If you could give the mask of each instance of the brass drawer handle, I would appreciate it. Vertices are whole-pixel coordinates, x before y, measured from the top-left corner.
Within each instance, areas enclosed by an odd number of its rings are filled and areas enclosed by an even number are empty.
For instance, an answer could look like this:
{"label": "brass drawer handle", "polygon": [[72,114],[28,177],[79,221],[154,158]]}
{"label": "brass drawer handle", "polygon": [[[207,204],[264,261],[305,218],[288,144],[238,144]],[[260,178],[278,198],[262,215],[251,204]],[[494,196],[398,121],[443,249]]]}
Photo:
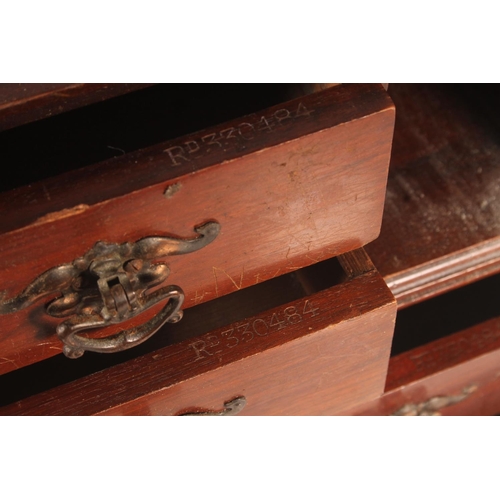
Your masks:
{"label": "brass drawer handle", "polygon": [[183,413],[179,416],[231,416],[236,415],[242,411],[246,404],[246,399],[243,395],[228,402],[224,403],[224,409],[217,411],[203,411],[197,412]]}
{"label": "brass drawer handle", "polygon": [[464,387],[461,394],[449,396],[435,396],[426,401],[419,403],[410,403],[403,406],[392,414],[394,416],[440,416],[441,414],[440,409],[459,403],[469,397],[478,387],[475,386]]}
{"label": "brass drawer handle", "polygon": [[[144,238],[132,243],[128,242],[121,244],[97,242],[91,250],[71,263],[52,268],[38,277],[19,295],[7,300],[0,293],[0,315],[16,312],[30,305],[45,296],[58,294],[57,298],[46,304],[46,312],[53,317],[69,318],[57,326],[56,332],[64,344],[63,353],[73,359],[82,356],[85,350],[99,352],[118,352],[134,346],[148,339],[166,322],[174,323],[182,318],[181,308],[184,298],[183,289],[174,285],[167,286],[148,294],[150,289],[163,283],[171,272],[165,262],[152,264],[152,260],[168,256],[194,252],[211,243],[219,235],[220,225],[216,221],[211,221],[193,228],[198,235],[194,238],[188,239],[166,236],[153,236]],[[94,339],[81,336],[78,332],[119,323],[134,317],[166,298],[167,303],[157,315],[143,325],[104,338]]]}

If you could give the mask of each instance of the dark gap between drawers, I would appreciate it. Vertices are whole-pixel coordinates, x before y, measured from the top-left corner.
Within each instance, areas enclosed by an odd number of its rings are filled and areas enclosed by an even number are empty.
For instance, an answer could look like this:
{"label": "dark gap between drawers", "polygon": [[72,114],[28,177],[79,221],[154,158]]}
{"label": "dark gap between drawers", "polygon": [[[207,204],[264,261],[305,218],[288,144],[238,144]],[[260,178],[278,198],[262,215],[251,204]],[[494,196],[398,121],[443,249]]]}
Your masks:
{"label": "dark gap between drawers", "polygon": [[500,315],[500,275],[495,275],[485,279],[428,300],[399,311],[397,315],[391,357],[399,354],[460,331]]}
{"label": "dark gap between drawers", "polygon": [[4,174],[0,186],[0,191],[6,191],[68,171],[79,168],[194,132],[286,101],[299,95],[301,86],[288,84],[160,84],[154,86],[15,128],[0,133],[0,149]]}
{"label": "dark gap between drawers", "polygon": [[129,350],[114,354],[102,354],[86,352],[82,358],[72,360],[67,358],[62,354],[6,374],[0,377],[0,406],[4,406],[41,392],[61,385],[159,349],[203,334],[220,327],[261,313],[269,309],[301,298],[331,287],[346,281],[347,277],[337,258],[333,258],[302,269],[267,281],[185,310],[183,320],[175,325],[167,324],[146,342]]}

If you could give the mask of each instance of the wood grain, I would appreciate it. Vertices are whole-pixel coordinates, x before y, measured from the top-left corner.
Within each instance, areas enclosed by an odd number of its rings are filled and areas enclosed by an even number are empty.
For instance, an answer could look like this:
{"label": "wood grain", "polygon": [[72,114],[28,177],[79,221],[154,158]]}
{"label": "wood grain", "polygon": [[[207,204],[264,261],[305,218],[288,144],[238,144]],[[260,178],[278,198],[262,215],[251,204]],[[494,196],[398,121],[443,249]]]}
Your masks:
{"label": "wood grain", "polygon": [[[380,85],[346,86],[342,85],[228,124],[151,149],[118,158],[101,165],[0,195],[0,246],[4,265],[0,279],[8,297],[18,293],[34,278],[51,267],[70,262],[87,252],[98,241],[116,242],[135,241],[146,236],[171,234],[191,238],[194,226],[213,218],[221,224],[221,233],[212,244],[196,253],[170,258],[171,283],[180,285],[186,293],[186,308],[359,247],[377,237],[381,221],[395,109]],[[61,344],[54,333],[56,321],[44,314],[42,307],[38,305],[0,318],[0,372],[4,373],[60,353]],[[207,144],[219,133],[239,127],[242,137],[219,146]],[[182,154],[186,157],[190,141],[198,141],[201,153],[185,160],[166,152],[183,145]],[[288,108],[293,116],[279,125],[276,118],[274,132],[268,131],[262,117],[285,116],[276,112]],[[157,311],[153,310],[125,324],[127,328],[145,321]],[[254,123],[255,137],[252,141],[245,139],[249,122]],[[174,184],[179,188],[173,196],[167,195]]]}
{"label": "wood grain", "polygon": [[274,278],[205,303],[194,306],[185,311],[182,322],[164,325],[159,332],[146,342],[123,352],[107,355],[89,352],[77,360],[71,360],[61,354],[0,376],[0,406],[6,405],[63,384],[69,383],[88,375],[103,370],[189,339],[194,339],[208,332],[242,320],[248,317],[257,316],[268,310],[329,288],[345,281],[345,274],[336,259],[330,259],[294,272]]}
{"label": "wood grain", "polygon": [[[25,186],[0,194],[0,233],[21,229],[33,223],[43,216],[80,205],[94,205],[157,184],[174,182],[176,178],[243,157],[252,153],[331,128],[371,116],[380,114],[380,136],[373,130],[373,141],[379,141],[378,147],[384,147],[387,139],[391,141],[394,123],[394,107],[389,97],[380,85],[342,85],[293,101],[295,106],[289,109],[296,116],[299,103],[304,105],[297,119],[285,119],[280,121],[272,118],[275,112],[284,108],[283,104],[270,108],[267,112],[255,113],[228,122],[221,125],[101,162],[36,183],[27,182]],[[178,146],[184,148],[187,162],[176,156],[180,150],[170,151],[177,159],[175,164],[167,151]],[[208,135],[215,133],[219,143],[221,130],[227,139],[222,141],[222,146],[206,144],[215,139]],[[349,149],[356,151],[356,146],[352,144],[339,148],[344,152]],[[274,120],[270,131],[266,125],[265,120]],[[304,108],[312,111],[311,116],[304,112]],[[249,124],[255,128],[252,136]],[[354,160],[361,161],[356,153]],[[193,141],[201,147],[198,151]]]}
{"label": "wood grain", "polygon": [[363,404],[346,412],[353,415],[389,415],[395,413],[405,406],[420,404],[437,397],[462,395],[466,390],[467,396],[461,401],[442,408],[439,412],[444,415],[494,415],[500,413],[500,318],[496,317],[462,331],[391,358],[390,361],[385,395],[369,403]]}
{"label": "wood grain", "polygon": [[[497,112],[499,103],[496,88],[488,86],[412,85],[392,84],[389,91],[397,106],[397,117],[383,224],[380,238],[368,246],[368,252],[397,298],[399,309],[419,303],[400,314],[393,346],[398,350],[404,344],[424,344],[392,357],[390,361],[385,395],[346,413],[365,415],[387,415],[445,400],[458,401],[438,410],[442,415],[491,415],[500,413],[500,383],[498,367],[500,359],[500,323],[497,317],[478,322],[460,331],[428,343],[429,336],[436,336],[444,323],[456,323],[457,316],[464,316],[467,324],[484,308],[489,315],[495,309],[496,285],[489,279],[491,289],[486,298],[478,294],[482,281],[464,289],[463,286],[500,272],[500,206],[498,194],[500,187],[498,124]],[[426,328],[418,332],[402,317],[402,313],[429,315],[431,303],[426,300],[437,295],[441,295]]]}
{"label": "wood grain", "polygon": [[0,132],[24,124],[52,116],[74,109],[150,86],[150,84],[44,84],[0,84]]}
{"label": "wood grain", "polygon": [[369,245],[366,249],[396,297],[401,308],[500,271],[500,145],[497,122],[492,118],[498,105],[495,89],[487,86],[471,89],[467,86],[390,84],[389,93],[396,104],[397,116],[381,237]]}
{"label": "wood grain", "polygon": [[[247,404],[241,415],[266,415],[333,414],[378,396],[383,392],[396,309],[396,305],[392,295],[376,271],[371,271],[336,286],[209,332],[202,336],[169,346],[78,380],[1,408],[0,413],[6,415],[172,415],[203,410],[219,410],[223,403],[239,396],[246,396]],[[283,322],[288,313],[286,324],[273,323],[273,317]]]}

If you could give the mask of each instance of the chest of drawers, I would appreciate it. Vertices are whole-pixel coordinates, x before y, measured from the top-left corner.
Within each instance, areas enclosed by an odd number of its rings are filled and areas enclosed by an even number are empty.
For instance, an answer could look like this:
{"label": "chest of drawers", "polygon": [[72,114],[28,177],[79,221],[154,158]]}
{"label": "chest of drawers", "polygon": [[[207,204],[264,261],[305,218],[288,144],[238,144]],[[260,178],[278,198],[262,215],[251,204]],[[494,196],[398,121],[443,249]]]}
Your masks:
{"label": "chest of drawers", "polygon": [[[254,414],[403,415],[488,415],[500,413],[498,291],[498,146],[495,132],[497,99],[494,87],[393,84],[388,89],[398,111],[394,140],[390,145],[392,105],[377,85],[341,86],[328,91],[337,98],[320,113],[340,113],[301,135],[302,120],[286,131],[268,117],[284,118],[290,99],[298,99],[310,111],[308,92],[316,88],[274,92],[273,100],[257,99],[248,91],[238,94],[216,123],[230,119],[242,142],[208,151],[199,143],[214,141],[213,130],[229,130],[228,126],[212,128],[206,112],[192,114],[199,121],[192,130],[180,119],[172,126],[171,141],[161,151],[154,146],[170,138],[157,133],[167,122],[150,113],[144,100],[134,114],[119,96],[100,105],[101,126],[75,111],[85,141],[72,143],[55,118],[21,126],[23,122],[41,118],[26,108],[0,136],[17,181],[2,193],[3,248],[28,275],[22,276],[9,264],[3,300],[16,296],[36,273],[75,259],[77,253],[46,249],[52,239],[62,248],[65,230],[71,235],[69,245],[84,255],[95,242],[90,236],[83,245],[81,217],[92,213],[99,238],[121,243],[153,234],[195,238],[194,226],[216,217],[190,218],[189,227],[165,228],[164,209],[180,198],[190,179],[237,162],[265,174],[261,161],[281,148],[290,154],[295,144],[308,160],[296,160],[304,169],[287,170],[288,189],[276,179],[258,183],[257,197],[235,196],[233,207],[253,200],[252,214],[274,211],[257,224],[259,235],[269,229],[265,252],[255,242],[225,235],[226,224],[245,232],[235,221],[245,210],[216,214],[222,230],[213,242],[192,254],[169,257],[170,277],[186,291],[182,322],[164,325],[152,338],[132,349],[110,355],[88,352],[74,361],[61,355],[62,344],[54,332],[59,321],[43,312],[44,300],[0,319],[0,329],[4,337],[0,377],[1,413],[7,415],[117,415]],[[392,153],[381,235],[365,247],[369,255],[356,248],[377,236],[382,204],[367,202],[366,195],[380,193],[384,169],[351,179],[335,174],[323,187],[323,176],[312,191],[306,185],[307,170],[327,165],[305,146],[315,136],[327,162],[343,158],[346,176],[364,165],[370,169]],[[329,235],[314,247],[304,246],[298,232],[311,230],[304,208],[331,204],[341,209],[323,228],[334,220],[344,236],[334,245]],[[156,211],[148,233],[127,229],[141,211],[140,193],[149,189],[165,202]],[[103,214],[109,200],[139,196],[112,239],[106,235],[112,223]],[[128,146],[108,131],[120,127],[101,111],[113,103],[125,112],[120,121],[137,126],[128,132]],[[203,294],[185,280],[200,262],[208,263],[213,281]],[[357,199],[336,199],[337,189],[358,189],[366,196],[355,219],[344,219]],[[162,154],[170,161],[188,162],[169,177],[161,170],[142,177]],[[183,100],[177,87],[178,110],[189,111],[188,101],[197,106],[214,101],[189,90],[189,100]],[[134,171],[136,149],[151,147],[153,152],[135,177],[119,178]],[[201,160],[188,155],[198,145],[212,160],[198,170],[186,166]],[[60,154],[40,154],[41,145],[60,134]],[[202,204],[193,192],[187,199],[188,212],[197,206],[220,207],[221,199]],[[290,238],[285,252],[273,248],[273,240],[281,241],[280,219]],[[261,124],[255,150],[248,151],[250,124]],[[47,179],[65,169],[67,161],[73,167],[90,167],[90,177],[77,170]],[[246,171],[240,186],[256,188],[255,178]],[[233,253],[244,255],[245,267],[231,267]],[[151,93],[159,103],[157,85],[128,96]],[[262,259],[262,265],[254,267],[252,280],[247,261]],[[140,325],[147,311],[126,323]],[[338,142],[318,141],[326,135],[339,137]],[[21,188],[32,177],[43,183]],[[231,250],[221,252],[222,243],[232,240]],[[103,147],[112,158],[101,164]],[[111,326],[89,338],[109,335]],[[370,207],[376,207],[370,217],[359,214]],[[360,154],[366,136],[369,152]],[[299,119],[307,121],[314,114],[303,113]],[[32,332],[21,340],[27,324]],[[321,205],[313,198],[323,192]],[[9,243],[22,235],[14,249]],[[168,210],[167,223],[176,220]],[[360,132],[349,139],[348,130]],[[191,135],[178,141],[179,133]],[[38,166],[27,175],[29,165]]]}
{"label": "chest of drawers", "polygon": [[[394,120],[394,108],[382,85],[338,85],[308,94],[293,89],[295,98],[191,134],[22,186],[1,194],[2,304],[0,347],[5,388],[34,378],[47,381],[39,385],[40,396],[12,394],[4,400],[5,413],[61,413],[175,414],[216,410],[237,397],[247,398],[246,414],[331,414],[380,395],[384,384],[396,306],[387,287],[360,247],[377,238],[381,223]],[[150,337],[165,309],[158,303],[142,307],[166,289],[183,295],[185,312],[205,306],[204,312],[190,315],[197,327],[183,334],[180,324],[164,326],[154,338],[127,354],[93,354],[84,351],[122,350]],[[4,132],[4,140],[10,145],[52,124],[42,121]],[[54,381],[58,363],[75,364]],[[77,391],[79,401],[58,394],[64,388]],[[82,117],[66,113],[52,120],[72,122]],[[93,393],[105,406],[79,406],[92,400]],[[265,286],[267,301],[261,300],[259,285]],[[63,347],[65,354],[82,360],[61,360]],[[323,274],[323,285],[309,285]],[[106,327],[86,333],[87,325]],[[121,98],[130,103],[140,92]],[[226,305],[217,305],[225,296],[232,297]],[[327,268],[308,268],[325,261]],[[203,316],[214,316],[213,328]],[[329,262],[338,255],[342,265]],[[103,362],[106,370],[93,374]],[[75,165],[73,150],[66,154]],[[104,379],[114,381],[106,390]]]}

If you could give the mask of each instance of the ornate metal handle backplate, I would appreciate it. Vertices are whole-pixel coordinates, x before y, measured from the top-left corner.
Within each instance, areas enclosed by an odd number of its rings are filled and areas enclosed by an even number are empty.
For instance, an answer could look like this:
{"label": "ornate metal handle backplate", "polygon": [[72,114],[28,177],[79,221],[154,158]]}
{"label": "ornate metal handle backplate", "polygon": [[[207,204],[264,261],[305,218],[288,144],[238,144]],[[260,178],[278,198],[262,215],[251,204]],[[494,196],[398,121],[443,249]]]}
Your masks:
{"label": "ornate metal handle backplate", "polygon": [[[220,225],[212,221],[193,228],[198,235],[191,239],[155,236],[143,238],[133,243],[128,242],[121,244],[97,242],[91,250],[71,263],[52,268],[35,279],[22,293],[10,299],[4,299],[4,294],[0,294],[0,315],[19,311],[45,296],[58,294],[57,298],[46,304],[46,313],[57,318],[68,318],[57,326],[56,332],[64,344],[63,353],[73,359],[82,356],[85,350],[99,352],[116,352],[130,348],[148,339],[166,322],[174,323],[182,318],[181,308],[185,295],[180,287],[172,284],[147,294],[150,289],[163,283],[171,272],[165,262],[155,263],[151,261],[168,256],[190,253],[200,249],[212,242],[219,235]],[[167,303],[157,315],[143,325],[103,338],[88,338],[77,333],[81,331],[119,323],[136,316],[161,301],[168,299]]]}
{"label": "ornate metal handle backplate", "polygon": [[246,404],[246,399],[243,395],[230,401],[224,403],[224,408],[219,411],[209,411],[211,410],[195,412],[183,413],[179,416],[232,416],[236,415],[242,411]]}
{"label": "ornate metal handle backplate", "polygon": [[477,390],[477,386],[473,385],[464,388],[461,394],[448,396],[435,396],[423,402],[417,403],[409,403],[405,405],[392,414],[394,416],[441,416],[441,409],[459,403],[469,397],[473,392]]}

